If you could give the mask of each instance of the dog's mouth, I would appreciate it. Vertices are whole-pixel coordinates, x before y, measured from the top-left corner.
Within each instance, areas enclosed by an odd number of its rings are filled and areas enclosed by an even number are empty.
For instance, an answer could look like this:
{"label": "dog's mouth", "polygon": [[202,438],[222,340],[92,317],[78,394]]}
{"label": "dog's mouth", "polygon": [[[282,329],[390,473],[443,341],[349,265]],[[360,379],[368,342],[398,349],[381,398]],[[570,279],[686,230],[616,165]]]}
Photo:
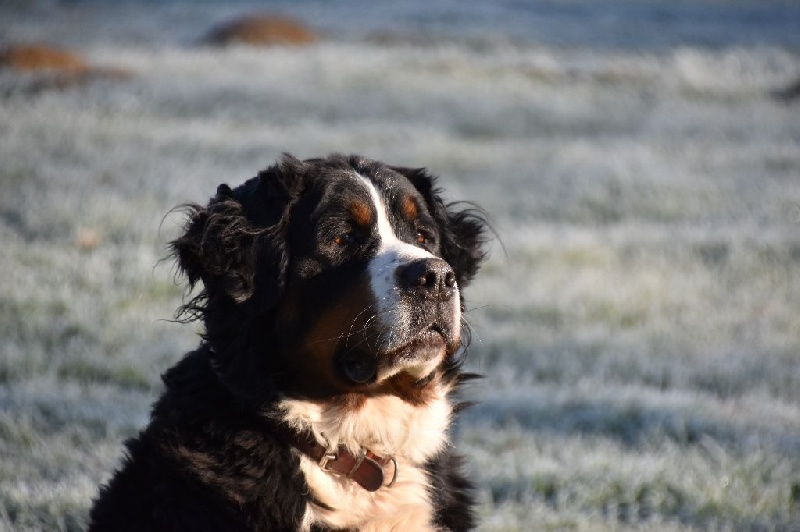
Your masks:
{"label": "dog's mouth", "polygon": [[377,353],[366,353],[362,351],[350,351],[342,355],[339,360],[339,367],[340,373],[351,385],[364,385],[382,381],[398,373],[404,372],[409,374],[416,379],[424,379],[429,376],[445,357],[448,344],[446,335],[439,326],[434,324],[424,329],[410,340],[404,344],[389,351]]}

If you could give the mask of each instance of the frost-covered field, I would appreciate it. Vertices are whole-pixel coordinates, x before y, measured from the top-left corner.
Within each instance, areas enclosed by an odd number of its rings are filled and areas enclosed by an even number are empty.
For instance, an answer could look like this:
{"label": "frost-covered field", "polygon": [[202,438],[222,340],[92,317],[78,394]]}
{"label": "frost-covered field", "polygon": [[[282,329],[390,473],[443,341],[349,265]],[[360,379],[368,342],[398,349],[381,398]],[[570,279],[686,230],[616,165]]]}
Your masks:
{"label": "frost-covered field", "polygon": [[[71,46],[96,64],[122,67],[135,73],[129,81],[100,81],[64,90],[29,91],[26,75],[0,72],[0,529],[81,529],[91,499],[120,459],[121,441],[143,427],[162,372],[196,343],[196,328],[169,322],[182,297],[170,263],[159,262],[182,220],[165,214],[178,203],[207,200],[221,181],[238,184],[288,151],[305,158],[335,151],[357,152],[397,164],[425,166],[441,176],[449,199],[476,201],[490,213],[502,242],[467,295],[473,331],[471,365],[487,377],[466,392],[480,403],[462,416],[454,436],[480,489],[482,530],[800,530],[800,103],[780,103],[767,94],[800,78],[799,9],[752,19],[767,2],[608,2],[609,12],[623,21],[649,7],[677,15],[659,36],[645,25],[637,48],[604,37],[601,23],[592,18],[587,36],[580,36],[580,16],[599,16],[590,0],[544,3],[573,16],[552,16],[538,40],[505,3],[435,3],[431,18],[422,7],[395,8],[385,18],[354,0],[333,8],[312,1],[282,6],[324,31],[325,39],[306,49],[199,48],[190,43],[212,23],[253,6],[69,2],[66,7],[17,1],[0,8],[2,43],[38,39]],[[397,32],[389,38],[370,39],[367,27]]]}

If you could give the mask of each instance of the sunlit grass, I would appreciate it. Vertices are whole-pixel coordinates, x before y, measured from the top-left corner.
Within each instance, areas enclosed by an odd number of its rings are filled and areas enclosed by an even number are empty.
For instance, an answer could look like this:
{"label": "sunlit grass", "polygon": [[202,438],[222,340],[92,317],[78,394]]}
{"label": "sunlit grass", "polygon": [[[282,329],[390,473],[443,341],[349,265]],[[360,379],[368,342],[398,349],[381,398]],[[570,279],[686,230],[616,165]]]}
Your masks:
{"label": "sunlit grass", "polygon": [[31,94],[0,72],[0,339],[0,528],[78,530],[84,525],[91,499],[121,458],[122,442],[145,424],[151,403],[160,391],[159,375],[197,343],[197,327],[170,322],[183,292],[165,255],[183,220],[167,211],[185,201],[205,202],[220,182],[239,184],[287,150],[305,158],[333,151],[359,152],[397,164],[427,166],[441,177],[447,198],[473,200],[489,212],[501,241],[466,295],[473,340],[469,367],[487,375],[464,394],[480,403],[464,413],[453,435],[477,484],[483,530],[792,530],[800,521],[800,251],[800,108],[767,100],[766,90],[800,68],[796,54],[777,49],[677,50],[648,55],[512,46],[473,48],[452,43],[420,48],[328,42],[308,49],[266,50],[86,46],[96,60],[117,61],[137,74],[130,82]]}

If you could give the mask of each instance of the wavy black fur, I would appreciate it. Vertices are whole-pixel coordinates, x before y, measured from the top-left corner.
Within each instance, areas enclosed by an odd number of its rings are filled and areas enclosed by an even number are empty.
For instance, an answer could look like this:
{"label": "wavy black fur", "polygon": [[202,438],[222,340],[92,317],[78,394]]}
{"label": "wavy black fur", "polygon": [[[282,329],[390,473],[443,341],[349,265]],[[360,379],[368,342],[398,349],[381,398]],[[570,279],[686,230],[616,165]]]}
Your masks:
{"label": "wavy black fur", "polygon": [[[302,161],[286,154],[281,161],[235,189],[222,184],[206,206],[188,205],[183,209],[187,216],[184,234],[171,243],[172,252],[191,289],[200,284],[201,288],[178,312],[183,320],[202,319],[205,329],[201,344],[163,375],[165,391],[153,408],[149,425],[136,437],[127,442],[127,454],[120,469],[101,490],[90,515],[90,530],[297,530],[311,497],[296,454],[270,428],[280,421],[274,405],[282,397],[298,395],[298,362],[285,353],[286,338],[276,325],[277,312],[293,272],[293,247],[309,244],[292,240],[326,185],[322,178],[356,170],[367,177],[391,171],[404,175],[422,195],[439,228],[442,257],[451,265],[462,288],[470,282],[484,257],[484,222],[477,210],[459,210],[444,203],[432,177],[425,170],[394,167],[359,157],[338,155]],[[429,493],[435,507],[435,524],[443,530],[465,530],[473,527],[471,486],[461,473],[461,460],[448,448],[425,464],[430,478]],[[461,371],[466,348],[443,366],[445,378],[456,384],[472,376]]]}

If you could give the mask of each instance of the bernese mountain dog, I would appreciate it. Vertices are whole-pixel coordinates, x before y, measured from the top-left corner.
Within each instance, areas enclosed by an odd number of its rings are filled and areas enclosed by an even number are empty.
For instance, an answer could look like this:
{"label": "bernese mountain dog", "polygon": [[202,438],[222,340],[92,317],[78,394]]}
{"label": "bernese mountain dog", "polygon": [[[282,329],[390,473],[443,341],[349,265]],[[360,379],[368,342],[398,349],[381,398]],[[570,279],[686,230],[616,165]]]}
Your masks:
{"label": "bernese mountain dog", "polygon": [[127,454],[120,469],[101,490],[90,513],[90,530],[212,530],[216,531],[269,530],[455,531],[474,528],[472,488],[448,439],[448,428],[458,407],[452,393],[470,375],[462,370],[466,347],[463,291],[484,258],[485,222],[477,209],[444,204],[434,178],[426,170],[391,166],[358,156],[335,155],[302,161],[286,154],[279,162],[233,190],[223,183],[207,206],[185,205],[188,218],[183,235],[170,244],[190,287],[203,286],[178,312],[184,319],[203,319],[202,343],[163,375],[165,391],[153,408],[149,425],[127,444]]}

